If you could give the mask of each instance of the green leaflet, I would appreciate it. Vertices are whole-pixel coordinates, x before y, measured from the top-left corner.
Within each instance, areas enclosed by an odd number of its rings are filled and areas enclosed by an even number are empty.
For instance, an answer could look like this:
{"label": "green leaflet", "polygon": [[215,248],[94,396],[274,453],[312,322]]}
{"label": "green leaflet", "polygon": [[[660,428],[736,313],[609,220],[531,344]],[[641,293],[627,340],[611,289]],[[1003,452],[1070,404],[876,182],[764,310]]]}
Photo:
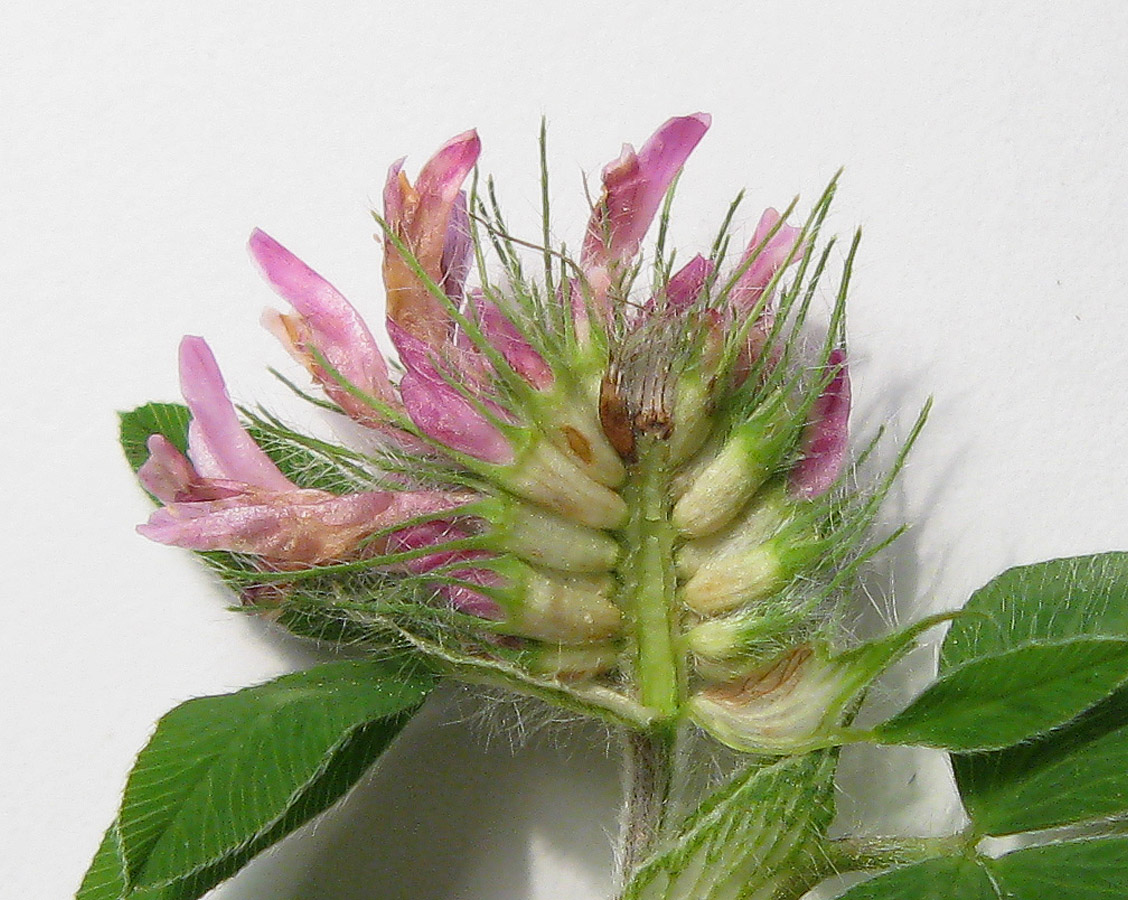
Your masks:
{"label": "green leaflet", "polygon": [[680,834],[637,870],[622,893],[622,900],[720,900],[724,898],[770,900],[803,883],[819,866],[817,846],[834,812],[833,782],[836,754],[830,750],[785,758],[765,767],[750,767],[708,798],[683,827]]}
{"label": "green leaflet", "polygon": [[1034,740],[998,752],[956,755],[953,762],[964,804],[976,827],[985,834],[1000,835],[1045,828],[1124,813],[1128,808],[1128,688],[1121,688],[1111,697],[1062,728]]}
{"label": "green leaflet", "polygon": [[1054,560],[1010,569],[973,594],[946,636],[940,655],[940,674],[971,660],[1040,640],[1060,640],[1087,636],[1128,638],[1128,553],[1120,552]]}
{"label": "green leaflet", "polygon": [[1128,895],[1128,837],[1111,837],[1053,844],[1012,852],[996,859],[983,856],[956,856],[939,858],[893,870],[861,884],[841,895],[840,900],[1045,900],[1052,897],[1062,900],[1119,900]]}
{"label": "green leaflet", "polygon": [[[1064,727],[1020,745],[989,753],[954,755],[953,762],[959,790],[976,827],[985,833],[1003,834],[1059,825],[1128,812],[1128,688],[1123,688]],[[956,620],[944,643],[940,666],[943,673],[971,658],[1037,640],[1057,640],[1073,636],[1128,638],[1128,553],[1118,552],[1055,560],[1010,569],[973,594],[966,607],[967,614]]]}
{"label": "green leaflet", "polygon": [[125,864],[121,849],[118,823],[115,821],[106,832],[76,896],[76,900],[118,900],[127,896],[132,900],[165,900],[169,896],[159,889],[129,892],[126,885]]}
{"label": "green leaflet", "polygon": [[1011,853],[991,862],[989,867],[1007,900],[1045,900],[1052,897],[1061,900],[1121,900],[1128,895],[1128,837],[1109,837],[1052,844]]}
{"label": "green leaflet", "polygon": [[192,900],[241,868],[252,857],[337,801],[360,777],[398,733],[435,684],[434,676],[399,661],[334,662],[231,694],[190,700],[163,717],[128,778],[119,818],[107,834],[79,892],[79,900]]}
{"label": "green leaflet", "polygon": [[873,737],[882,743],[915,744],[963,751],[1000,749],[1047,731],[1071,719],[1108,696],[1128,678],[1128,638],[1095,637],[1034,643],[981,656],[949,669],[902,712],[873,730]]}
{"label": "green leaflet", "polygon": [[893,870],[856,886],[841,896],[839,900],[1000,900],[994,887],[982,860],[959,857],[944,857]]}

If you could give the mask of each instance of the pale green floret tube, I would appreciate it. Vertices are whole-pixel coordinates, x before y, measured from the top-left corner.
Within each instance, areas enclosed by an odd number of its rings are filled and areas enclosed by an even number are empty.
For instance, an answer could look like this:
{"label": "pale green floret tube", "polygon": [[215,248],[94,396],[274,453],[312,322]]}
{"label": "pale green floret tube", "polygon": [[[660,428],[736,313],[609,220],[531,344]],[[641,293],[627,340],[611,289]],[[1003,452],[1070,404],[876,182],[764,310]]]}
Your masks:
{"label": "pale green floret tube", "polygon": [[687,374],[678,380],[675,403],[677,414],[668,443],[669,462],[670,466],[680,466],[700,450],[707,440],[713,427],[711,386],[708,379],[698,374]]}
{"label": "pale green floret tube", "polygon": [[698,659],[699,663],[726,663],[716,680],[732,678],[742,668],[746,671],[750,662],[762,661],[765,651],[778,645],[781,636],[791,635],[810,616],[812,603],[790,596],[786,592],[768,602],[761,602],[723,617],[708,619],[688,628],[683,637],[685,648]]}
{"label": "pale green floret tube", "polygon": [[488,502],[490,509],[485,514],[494,526],[498,547],[537,565],[578,573],[599,573],[612,570],[621,552],[619,544],[606,532],[574,523],[536,506],[512,497],[498,497]]}
{"label": "pale green floret tube", "polygon": [[534,674],[547,676],[560,681],[576,682],[593,679],[617,666],[622,649],[615,643],[606,642],[580,646],[558,645],[542,645],[528,652],[525,660],[528,670]]}
{"label": "pale green floret tube", "polygon": [[677,573],[683,579],[688,579],[707,563],[747,552],[771,538],[789,520],[794,505],[788,500],[785,484],[781,481],[766,486],[759,492],[733,525],[726,529],[705,537],[689,540],[680,547],[676,555]]}
{"label": "pale green floret tube", "polygon": [[612,490],[586,476],[558,449],[550,443],[540,441],[512,465],[504,468],[498,480],[507,489],[572,521],[594,528],[615,528],[621,525],[627,517],[627,508],[622,498]]}
{"label": "pale green floret tube", "polygon": [[534,399],[545,421],[553,423],[546,431],[552,443],[585,475],[599,484],[612,488],[620,486],[626,478],[627,471],[619,455],[609,442],[594,411],[598,408],[598,385],[592,390],[581,387],[587,396],[577,397],[573,391],[561,387]]}
{"label": "pale green floret tube", "polygon": [[551,643],[576,645],[604,641],[616,637],[622,629],[622,615],[612,601],[616,583],[611,575],[571,574],[529,565],[513,557],[501,557],[489,566],[507,581],[507,587],[490,589],[490,593],[502,606],[506,615],[502,631]]}
{"label": "pale green floret tube", "polygon": [[679,532],[690,537],[702,537],[717,532],[734,519],[752,496],[778,469],[797,432],[793,417],[779,397],[766,402],[749,420],[736,427],[715,456],[693,470],[686,490],[673,507],[672,523]]}
{"label": "pale green floret tube", "polygon": [[765,599],[780,591],[797,575],[816,561],[826,542],[821,540],[809,521],[799,520],[790,523],[764,543],[711,559],[701,565],[682,587],[681,596],[686,606],[701,615],[715,616],[730,612],[745,604]]}
{"label": "pale green floret tube", "polygon": [[770,541],[746,552],[711,561],[700,567],[681,589],[681,599],[688,608],[703,616],[714,616],[729,612],[746,602],[752,602],[772,595],[784,587],[791,577],[776,541]]}

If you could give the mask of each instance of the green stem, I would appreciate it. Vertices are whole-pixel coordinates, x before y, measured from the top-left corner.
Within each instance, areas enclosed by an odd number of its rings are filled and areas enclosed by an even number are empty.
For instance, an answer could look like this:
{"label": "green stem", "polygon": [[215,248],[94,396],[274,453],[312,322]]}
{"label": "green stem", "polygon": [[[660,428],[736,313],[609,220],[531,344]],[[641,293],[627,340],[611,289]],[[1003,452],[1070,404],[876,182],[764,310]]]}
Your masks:
{"label": "green stem", "polygon": [[675,593],[676,581],[673,564],[674,530],[670,522],[668,447],[665,441],[644,435],[639,437],[637,448],[638,462],[634,465],[622,494],[631,512],[622,543],[630,550],[619,570],[622,580],[622,607],[628,614],[635,650],[635,678],[640,704],[654,710],[659,721],[669,722],[677,716],[684,701],[684,678],[675,633]]}
{"label": "green stem", "polygon": [[970,851],[975,846],[975,838],[970,839],[965,833],[934,837],[894,837],[848,838],[828,842],[825,847],[828,872],[871,871],[907,865],[942,856],[958,855]]}

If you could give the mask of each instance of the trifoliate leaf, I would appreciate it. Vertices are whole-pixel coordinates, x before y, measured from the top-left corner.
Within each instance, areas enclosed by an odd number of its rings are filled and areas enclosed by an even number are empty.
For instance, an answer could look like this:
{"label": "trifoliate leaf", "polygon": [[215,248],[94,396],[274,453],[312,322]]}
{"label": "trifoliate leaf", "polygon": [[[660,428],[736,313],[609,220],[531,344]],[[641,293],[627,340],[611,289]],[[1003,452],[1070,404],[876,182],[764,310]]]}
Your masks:
{"label": "trifoliate leaf", "polygon": [[[953,762],[959,790],[976,827],[988,834],[1003,834],[1048,827],[1128,812],[1128,689],[1124,688],[1071,723],[1046,735],[997,752],[954,756]],[[1043,562],[1006,571],[974,594],[946,638],[941,657],[941,672],[988,652],[1013,647],[1030,640],[1061,639],[1073,636],[1128,638],[1128,553],[1108,553]]]}

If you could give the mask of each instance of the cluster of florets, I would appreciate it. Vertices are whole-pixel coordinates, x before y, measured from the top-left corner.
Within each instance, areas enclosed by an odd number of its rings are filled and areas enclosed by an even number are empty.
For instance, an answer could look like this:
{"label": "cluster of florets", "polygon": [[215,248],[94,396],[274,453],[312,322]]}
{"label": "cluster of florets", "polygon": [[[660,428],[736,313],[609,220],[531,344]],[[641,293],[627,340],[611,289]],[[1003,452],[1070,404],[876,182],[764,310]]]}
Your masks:
{"label": "cluster of florets", "polygon": [[[478,191],[479,138],[470,131],[445,144],[410,182],[399,161],[389,169],[380,216],[388,333],[399,357],[396,376],[355,308],[330,284],[265,233],[255,231],[248,246],[269,284],[293,309],[267,312],[264,322],[325,392],[319,402],[365,427],[366,444],[348,449],[301,436],[264,413],[238,416],[205,341],[188,336],[180,347],[181,382],[190,420],[183,454],[174,435],[153,434],[140,479],[162,505],[139,531],[155,540],[207,553],[250,603],[280,609],[284,622],[338,622],[341,637],[411,646],[475,677],[501,677],[528,690],[562,690],[642,725],[687,711],[724,737],[732,708],[748,718],[756,701],[811,667],[826,606],[875,504],[842,488],[850,397],[842,323],[845,276],[823,341],[804,349],[797,338],[830,253],[814,251],[832,188],[800,228],[768,208],[740,255],[730,251],[733,205],[710,252],[677,266],[663,244],[676,175],[710,124],[706,115],[671,118],[637,152],[628,145],[606,169],[577,257],[551,245],[548,224],[540,242],[518,241],[509,234],[490,191]],[[640,262],[643,239],[657,218],[660,232],[647,267]],[[537,277],[526,274],[529,247],[537,251]]]}

